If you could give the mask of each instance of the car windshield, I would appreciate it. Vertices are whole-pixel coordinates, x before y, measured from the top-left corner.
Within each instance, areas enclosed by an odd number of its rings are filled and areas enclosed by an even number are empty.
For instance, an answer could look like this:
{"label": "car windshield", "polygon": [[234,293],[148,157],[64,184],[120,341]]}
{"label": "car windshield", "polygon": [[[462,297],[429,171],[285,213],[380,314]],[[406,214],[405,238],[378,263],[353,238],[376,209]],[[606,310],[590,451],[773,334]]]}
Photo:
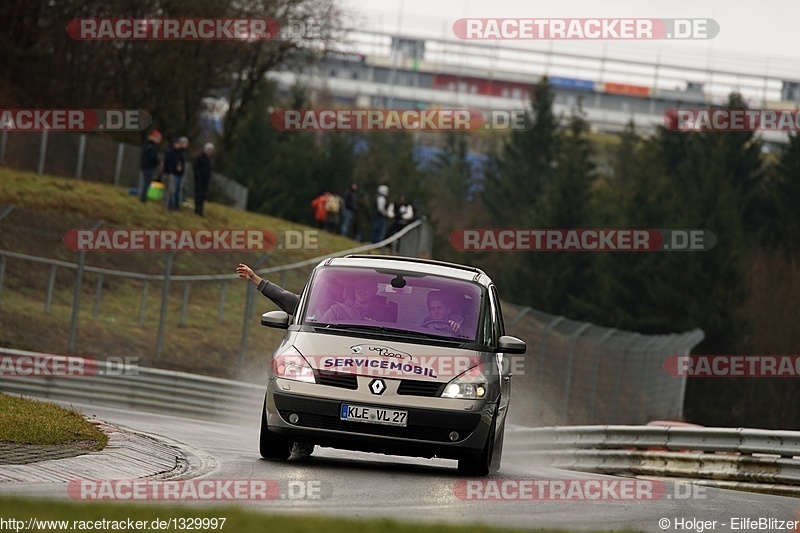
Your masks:
{"label": "car windshield", "polygon": [[308,325],[361,326],[380,329],[388,329],[469,341],[475,341],[480,312],[482,288],[475,283],[437,276],[415,273],[379,271],[361,268],[326,267],[318,272],[313,281],[302,323]]}

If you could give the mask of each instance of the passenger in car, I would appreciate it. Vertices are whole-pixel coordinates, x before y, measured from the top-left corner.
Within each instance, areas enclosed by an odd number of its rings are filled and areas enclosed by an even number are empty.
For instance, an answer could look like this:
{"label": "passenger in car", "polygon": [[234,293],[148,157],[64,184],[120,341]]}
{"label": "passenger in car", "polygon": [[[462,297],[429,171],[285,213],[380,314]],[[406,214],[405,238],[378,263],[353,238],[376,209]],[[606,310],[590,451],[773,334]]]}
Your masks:
{"label": "passenger in car", "polygon": [[429,314],[423,321],[422,326],[440,331],[450,331],[454,333],[461,333],[461,324],[465,321],[463,316],[452,313],[452,307],[446,294],[441,291],[435,290],[427,293],[427,299]]}
{"label": "passenger in car", "polygon": [[391,313],[386,303],[386,298],[377,295],[378,287],[376,283],[368,282],[359,282],[354,288],[352,293],[348,295],[343,303],[335,303],[320,317],[320,322],[330,323],[342,320],[367,321],[392,321]]}
{"label": "passenger in car", "polygon": [[294,315],[296,311],[299,300],[299,295],[286,290],[281,287],[262,278],[256,274],[249,266],[240,263],[236,269],[238,276],[255,284],[260,292],[271,300],[282,310],[290,315]]}

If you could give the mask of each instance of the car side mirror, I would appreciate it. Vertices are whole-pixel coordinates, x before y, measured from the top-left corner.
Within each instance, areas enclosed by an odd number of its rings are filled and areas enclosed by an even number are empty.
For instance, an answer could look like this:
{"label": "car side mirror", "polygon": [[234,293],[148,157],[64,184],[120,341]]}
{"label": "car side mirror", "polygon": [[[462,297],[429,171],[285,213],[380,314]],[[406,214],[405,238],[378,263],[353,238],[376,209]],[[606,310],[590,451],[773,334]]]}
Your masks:
{"label": "car side mirror", "polygon": [[498,343],[498,352],[509,354],[524,354],[527,349],[526,343],[520,339],[512,336],[504,335],[499,338]]}
{"label": "car side mirror", "polygon": [[277,310],[275,311],[266,312],[261,315],[261,325],[274,328],[287,329],[289,321],[289,315],[283,311]]}

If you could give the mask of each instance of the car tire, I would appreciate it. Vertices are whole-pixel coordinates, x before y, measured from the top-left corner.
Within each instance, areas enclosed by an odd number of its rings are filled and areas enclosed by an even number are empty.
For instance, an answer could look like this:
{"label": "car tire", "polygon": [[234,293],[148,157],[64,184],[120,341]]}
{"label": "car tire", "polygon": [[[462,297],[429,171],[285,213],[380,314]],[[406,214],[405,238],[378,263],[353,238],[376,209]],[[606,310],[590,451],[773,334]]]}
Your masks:
{"label": "car tire", "polygon": [[496,435],[493,453],[490,466],[490,473],[497,472],[500,468],[502,458],[504,438],[506,420],[504,419],[498,434]]}
{"label": "car tire", "polygon": [[476,456],[466,457],[458,460],[458,471],[460,475],[471,476],[478,476],[480,477],[488,475],[493,466],[493,456],[495,447],[496,425],[497,410],[495,410],[488,435],[482,452]]}
{"label": "car tire", "polygon": [[264,459],[276,461],[283,461],[288,460],[291,455],[293,443],[286,438],[269,431],[266,414],[266,399],[262,410],[262,414],[260,436],[260,454]]}

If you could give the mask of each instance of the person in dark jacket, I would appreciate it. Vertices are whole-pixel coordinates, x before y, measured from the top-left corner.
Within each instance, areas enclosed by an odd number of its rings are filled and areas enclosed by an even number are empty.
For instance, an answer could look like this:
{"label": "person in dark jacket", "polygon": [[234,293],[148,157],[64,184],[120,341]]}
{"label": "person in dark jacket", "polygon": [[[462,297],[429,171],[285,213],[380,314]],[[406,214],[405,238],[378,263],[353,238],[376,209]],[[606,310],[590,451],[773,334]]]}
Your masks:
{"label": "person in dark jacket", "polygon": [[195,199],[194,197],[195,207],[195,213],[203,217],[203,207],[211,180],[212,174],[212,167],[211,156],[215,148],[212,143],[206,143],[202,151],[196,158],[193,165],[194,175]]}
{"label": "person in dark jacket", "polygon": [[286,290],[281,287],[262,278],[256,274],[249,266],[240,263],[236,269],[238,276],[252,282],[262,294],[271,300],[282,310],[291,316],[295,314],[300,299],[299,295]]}
{"label": "person in dark jacket", "polygon": [[371,234],[371,222],[372,216],[370,195],[366,192],[361,194],[358,200],[358,210],[354,225],[355,240],[362,242],[369,239]]}
{"label": "person in dark jacket", "polygon": [[169,210],[174,210],[179,208],[182,194],[183,179],[185,170],[185,160],[183,151],[187,149],[189,145],[189,140],[185,137],[180,137],[175,139],[168,149],[165,155],[164,166],[164,172],[166,176],[165,189],[165,202]]}
{"label": "person in dark jacket", "polygon": [[400,194],[398,198],[397,202],[391,203],[387,209],[388,218],[393,221],[392,226],[390,227],[389,236],[393,235],[402,229],[414,219],[414,212],[412,204],[408,202],[404,194]]}
{"label": "person in dark jacket", "polygon": [[140,175],[141,179],[140,194],[140,198],[141,202],[146,202],[149,189],[152,182],[155,178],[157,169],[161,162],[159,155],[159,148],[162,138],[162,134],[157,130],[153,130],[143,145],[140,154]]}
{"label": "person in dark jacket", "polygon": [[357,183],[352,182],[345,194],[344,199],[344,207],[343,218],[340,232],[344,236],[348,236],[356,218],[357,218],[358,206],[358,196],[357,198],[358,187]]}

